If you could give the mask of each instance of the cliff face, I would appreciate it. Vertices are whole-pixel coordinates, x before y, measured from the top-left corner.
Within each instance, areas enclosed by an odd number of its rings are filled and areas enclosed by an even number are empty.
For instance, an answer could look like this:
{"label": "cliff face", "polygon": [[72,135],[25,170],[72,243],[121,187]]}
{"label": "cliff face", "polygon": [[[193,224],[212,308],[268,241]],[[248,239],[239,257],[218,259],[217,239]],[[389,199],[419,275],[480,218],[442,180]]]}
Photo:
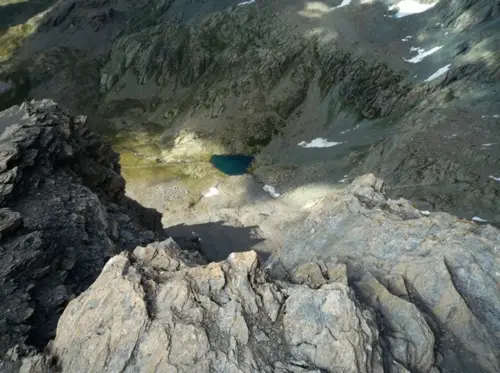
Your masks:
{"label": "cliff face", "polygon": [[120,174],[119,157],[103,139],[87,129],[84,117],[74,117],[51,101],[45,100],[24,104],[0,113],[0,244],[0,354],[4,354],[8,348],[23,341],[42,347],[53,337],[58,318],[68,302],[92,284],[109,258],[121,251],[162,237],[161,214],[153,210],[146,209],[124,196],[125,183]]}

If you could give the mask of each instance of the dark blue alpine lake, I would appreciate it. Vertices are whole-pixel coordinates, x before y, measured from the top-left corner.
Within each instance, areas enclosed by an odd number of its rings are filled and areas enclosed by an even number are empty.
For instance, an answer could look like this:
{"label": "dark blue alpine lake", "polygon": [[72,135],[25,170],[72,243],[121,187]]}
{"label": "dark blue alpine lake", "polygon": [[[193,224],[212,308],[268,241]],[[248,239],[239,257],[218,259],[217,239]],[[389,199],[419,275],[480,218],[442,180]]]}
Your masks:
{"label": "dark blue alpine lake", "polygon": [[246,173],[252,162],[254,158],[253,156],[243,155],[213,155],[210,160],[210,163],[219,170],[227,175],[235,176],[236,175],[242,175]]}

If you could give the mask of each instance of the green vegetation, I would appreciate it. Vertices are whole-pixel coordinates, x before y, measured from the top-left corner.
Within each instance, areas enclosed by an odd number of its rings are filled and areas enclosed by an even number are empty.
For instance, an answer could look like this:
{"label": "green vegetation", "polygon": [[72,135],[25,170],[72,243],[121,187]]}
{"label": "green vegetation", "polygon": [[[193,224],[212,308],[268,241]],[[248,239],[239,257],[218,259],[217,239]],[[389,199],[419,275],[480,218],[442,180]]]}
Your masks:
{"label": "green vegetation", "polygon": [[144,123],[139,130],[119,130],[108,127],[105,131],[100,131],[113,146],[114,150],[120,153],[120,161],[122,174],[128,183],[153,185],[174,180],[179,180],[188,188],[191,193],[198,194],[209,184],[226,176],[215,168],[208,161],[210,155],[208,153],[206,159],[196,160],[191,159],[177,162],[164,162],[163,155],[168,149],[161,137],[163,129],[160,125],[153,123]]}
{"label": "green vegetation", "polygon": [[17,48],[21,46],[23,41],[35,30],[35,26],[29,22],[24,24],[11,27],[0,36],[0,62],[3,62],[9,59]]}
{"label": "green vegetation", "polygon": [[4,6],[14,4],[22,3],[28,1],[26,0],[0,0],[0,6]]}

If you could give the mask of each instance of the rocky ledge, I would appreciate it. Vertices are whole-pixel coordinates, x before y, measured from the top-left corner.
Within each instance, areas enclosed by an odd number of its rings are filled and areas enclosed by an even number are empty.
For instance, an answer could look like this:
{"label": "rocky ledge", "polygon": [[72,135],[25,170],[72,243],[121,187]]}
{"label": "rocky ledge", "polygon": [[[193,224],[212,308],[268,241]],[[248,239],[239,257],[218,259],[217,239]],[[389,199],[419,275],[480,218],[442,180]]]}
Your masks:
{"label": "rocky ledge", "polygon": [[84,117],[74,117],[51,101],[45,100],[16,106],[0,113],[0,299],[0,355],[15,343],[26,342],[41,348],[53,337],[58,318],[68,302],[88,287],[97,278],[107,259],[124,250],[162,238],[161,213],[142,207],[124,195],[125,182],[120,174],[119,157],[106,142],[86,128]]}
{"label": "rocky ledge", "polygon": [[[71,117],[48,100],[13,108],[1,116],[18,122],[2,135],[2,149],[17,146],[18,155],[3,163],[12,171],[14,158],[20,170],[9,179],[16,187],[5,193],[7,210],[2,221],[2,295],[2,316],[3,345],[10,348],[0,366],[7,373],[161,372],[390,373],[494,373],[500,372],[500,231],[489,225],[481,225],[442,213],[419,212],[407,200],[389,200],[383,193],[383,181],[369,174],[354,180],[352,184],[306,206],[311,211],[297,235],[291,235],[281,250],[263,264],[254,251],[231,254],[225,261],[209,263],[195,251],[184,251],[170,238],[134,247],[110,258],[104,266],[107,257],[138,242],[113,240],[109,222],[117,209],[130,218],[127,229],[135,237],[145,237],[141,229],[155,230],[159,215],[137,207],[128,210],[115,154],[94,135],[86,131],[82,119]],[[51,315],[55,321],[64,306],[55,337],[41,353],[31,347],[33,329],[40,332],[39,315]],[[66,302],[93,280],[99,271],[96,281],[75,299]],[[61,300],[54,309],[42,302],[57,297]],[[128,219],[113,218],[119,224]]]}

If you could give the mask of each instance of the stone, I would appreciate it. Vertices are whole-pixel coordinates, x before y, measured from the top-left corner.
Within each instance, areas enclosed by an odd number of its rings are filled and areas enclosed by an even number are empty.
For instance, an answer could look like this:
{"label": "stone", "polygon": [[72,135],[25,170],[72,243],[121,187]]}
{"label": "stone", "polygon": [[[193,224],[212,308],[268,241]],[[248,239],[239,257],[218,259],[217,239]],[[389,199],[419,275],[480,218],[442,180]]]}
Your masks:
{"label": "stone", "polygon": [[[100,136],[88,131],[82,118],[74,117],[50,100],[32,101],[0,113],[0,127],[5,129],[0,137],[0,180],[0,274],[0,357],[12,346],[28,339],[39,348],[43,348],[54,335],[58,319],[67,302],[85,290],[97,277],[109,257],[117,253],[117,237],[109,234],[107,204],[113,202],[124,216],[128,216],[126,227],[133,238],[147,231],[148,242],[164,237],[160,214],[130,201],[124,194],[124,181],[119,172],[118,156]],[[123,229],[124,223],[118,222],[118,227]],[[119,246],[120,251],[131,247]]]}
{"label": "stone", "polygon": [[[360,301],[379,316],[377,321],[384,331],[380,338],[398,362],[396,371],[425,372],[435,369],[465,373],[475,371],[492,373],[500,370],[499,338],[500,318],[500,277],[498,271],[500,260],[499,242],[500,230],[488,225],[478,226],[472,222],[439,211],[428,216],[419,215],[407,200],[392,201],[375,189],[372,176],[368,175],[361,184],[358,180],[337,194],[338,198],[324,199],[319,215],[312,215],[307,218],[316,221],[314,233],[293,231],[284,236],[282,249],[268,260],[269,271],[281,279],[283,271],[300,274],[306,268],[315,268],[310,261],[324,267],[328,263],[345,263],[346,281],[355,291]],[[444,358],[437,360],[436,351]]]}
{"label": "stone", "polygon": [[424,317],[415,305],[392,294],[372,276],[368,274],[361,279],[356,285],[359,290],[364,296],[368,298],[368,302],[379,312],[384,319],[384,324],[388,326],[386,337],[392,353],[397,361],[403,365],[408,371],[427,372],[434,365],[434,347],[435,339],[432,330],[427,323]]}
{"label": "stone", "polygon": [[14,231],[22,225],[22,219],[20,214],[11,210],[7,208],[0,208],[0,239],[10,233]]}
{"label": "stone", "polygon": [[327,283],[326,279],[324,278],[323,274],[319,265],[315,263],[307,263],[297,267],[292,275],[291,280],[299,284],[306,284],[313,287],[318,287]]}
{"label": "stone", "polygon": [[[179,249],[167,241],[164,246],[147,246],[136,250],[132,256],[120,255],[113,258],[107,263],[98,279],[88,290],[70,303],[60,319],[56,338],[50,348],[50,353],[55,357],[62,372],[84,372],[90,366],[102,373],[121,371],[139,372],[170,371],[174,369],[180,372],[209,372],[220,371],[251,372],[273,371],[273,366],[281,366],[283,371],[304,372],[316,371],[335,372],[340,368],[347,372],[377,372],[381,370],[379,351],[372,347],[377,343],[378,335],[372,315],[358,308],[353,294],[346,285],[335,283],[312,289],[303,285],[277,284],[263,275],[255,252],[232,254],[226,261],[198,267],[185,260],[180,267],[170,267],[173,257]],[[270,319],[259,294],[267,293],[267,305],[271,300],[277,304],[279,316]],[[95,354],[94,348],[100,348],[101,354]],[[250,303],[255,303],[258,307],[246,307]]]}

